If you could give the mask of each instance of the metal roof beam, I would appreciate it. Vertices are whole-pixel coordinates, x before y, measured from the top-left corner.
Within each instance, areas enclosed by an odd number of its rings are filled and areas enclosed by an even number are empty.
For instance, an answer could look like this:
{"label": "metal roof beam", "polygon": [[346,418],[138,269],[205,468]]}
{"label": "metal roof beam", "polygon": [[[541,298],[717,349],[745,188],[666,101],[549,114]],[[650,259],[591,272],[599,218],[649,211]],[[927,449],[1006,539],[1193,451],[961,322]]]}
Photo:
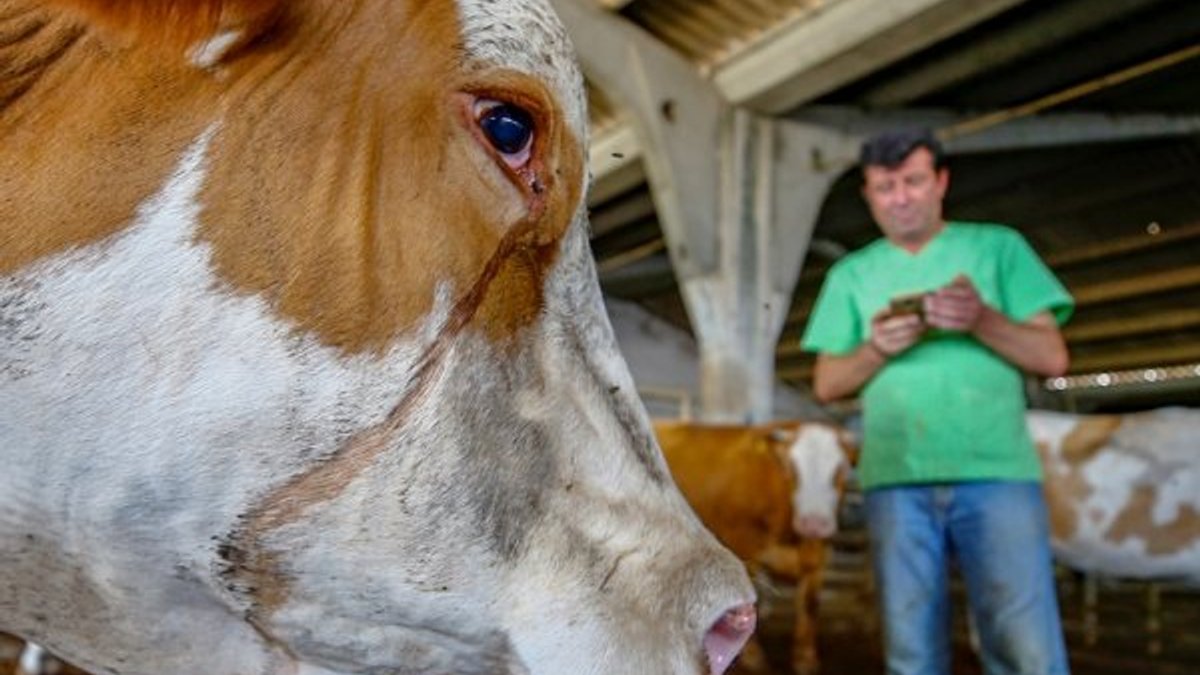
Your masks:
{"label": "metal roof beam", "polygon": [[770,39],[747,49],[717,68],[714,80],[717,87],[731,101],[767,113],[781,113],[836,89],[1020,4],[1024,0],[889,0],[885,3],[877,0],[841,0],[820,13],[802,17]]}
{"label": "metal roof beam", "polygon": [[865,93],[863,100],[870,107],[891,107],[906,104],[939,90],[970,79],[995,67],[1007,65],[1071,36],[1103,26],[1148,6],[1157,4],[1160,0],[1107,0],[1103,2],[1071,2],[1054,5],[1028,21],[984,37],[967,47],[886,82]]}
{"label": "metal roof beam", "polygon": [[[999,126],[990,127],[974,133],[953,138],[946,142],[947,151],[954,154],[1003,151],[1070,145],[1138,140],[1200,133],[1200,115],[1070,113],[1060,112],[1012,119]],[[890,128],[922,126],[937,129],[952,127],[975,118],[939,109],[910,109],[868,112],[857,108],[837,106],[810,106],[793,115],[793,119],[841,131],[850,136],[865,137]],[[841,157],[828,160],[852,165],[857,159],[853,157]]]}
{"label": "metal roof beam", "polygon": [[[802,15],[775,32],[772,37],[744,51],[716,68],[711,80],[724,101],[772,114],[780,113],[851,82],[1016,5],[1024,0],[889,0],[886,4],[875,0],[841,0],[819,13]],[[641,150],[627,124],[620,124],[594,140],[591,155],[594,179],[592,203],[598,203],[598,196],[620,191],[608,184],[615,179],[622,185],[645,177],[640,163]],[[572,32],[577,44],[596,41],[596,35],[580,30]],[[610,9],[622,7],[628,0],[590,0]],[[620,161],[613,161],[611,146],[620,147]]]}
{"label": "metal roof beam", "polygon": [[[1140,140],[1200,133],[1200,115],[1069,113],[1046,113],[1036,116],[1019,118],[972,134],[953,138],[946,143],[947,151],[954,154],[1006,151],[1072,145]],[[792,119],[841,131],[849,137],[864,137],[887,129],[906,126],[923,126],[936,129],[952,127],[973,118],[947,111],[934,109],[911,109],[869,112],[856,108],[833,106],[811,106],[793,115]],[[590,156],[596,180],[590,202],[597,203],[644,180],[640,162],[640,152],[632,132],[622,128],[620,133],[604,137],[593,145]],[[848,168],[855,164],[856,156],[849,155],[823,157],[827,165]]]}
{"label": "metal roof beam", "polygon": [[1135,350],[1124,348],[1114,348],[1109,350],[1072,356],[1069,371],[1071,374],[1131,369],[1141,367],[1155,367],[1167,364],[1186,363],[1200,361],[1200,344],[1193,342],[1187,342],[1150,347],[1140,347]]}

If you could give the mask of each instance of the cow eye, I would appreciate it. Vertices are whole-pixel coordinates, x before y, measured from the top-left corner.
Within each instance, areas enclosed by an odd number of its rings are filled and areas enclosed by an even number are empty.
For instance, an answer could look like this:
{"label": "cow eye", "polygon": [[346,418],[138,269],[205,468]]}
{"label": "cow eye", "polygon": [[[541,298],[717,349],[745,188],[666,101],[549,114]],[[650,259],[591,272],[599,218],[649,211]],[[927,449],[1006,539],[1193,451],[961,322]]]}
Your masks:
{"label": "cow eye", "polygon": [[528,161],[535,131],[534,118],[528,111],[514,104],[488,100],[480,100],[476,106],[478,123],[484,135],[488,141],[510,167],[518,168]]}

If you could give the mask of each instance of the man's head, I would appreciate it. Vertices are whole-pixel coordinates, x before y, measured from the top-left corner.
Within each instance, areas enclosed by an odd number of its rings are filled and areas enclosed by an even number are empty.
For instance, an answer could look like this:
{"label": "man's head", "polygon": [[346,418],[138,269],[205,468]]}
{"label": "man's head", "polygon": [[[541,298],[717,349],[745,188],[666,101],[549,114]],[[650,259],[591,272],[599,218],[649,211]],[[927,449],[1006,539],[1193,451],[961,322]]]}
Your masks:
{"label": "man's head", "polygon": [[942,228],[942,202],[948,187],[949,175],[944,165],[941,144],[929,130],[903,130],[886,132],[870,138],[863,144],[860,159],[864,182],[862,192],[873,217],[886,237],[902,246],[917,250]]}

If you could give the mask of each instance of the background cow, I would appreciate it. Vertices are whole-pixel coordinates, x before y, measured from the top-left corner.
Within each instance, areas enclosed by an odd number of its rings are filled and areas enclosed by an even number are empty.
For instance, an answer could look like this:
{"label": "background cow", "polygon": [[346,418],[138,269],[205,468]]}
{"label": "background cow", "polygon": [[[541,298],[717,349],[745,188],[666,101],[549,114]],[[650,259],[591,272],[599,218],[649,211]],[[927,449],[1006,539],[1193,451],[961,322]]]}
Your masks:
{"label": "background cow", "polygon": [[[827,538],[836,531],[837,511],[852,452],[847,435],[832,426],[811,422],[783,422],[754,426],[720,426],[661,420],[655,422],[655,432],[677,484],[705,524],[755,572],[766,572],[796,583],[796,618],[793,640],[793,667],[797,673],[813,673],[817,670],[816,623],[822,575],[828,551]],[[766,669],[765,655],[757,641],[751,641],[741,664],[750,671]]]}
{"label": "background cow", "polygon": [[1027,423],[1042,455],[1054,553],[1059,562],[1075,569],[1109,576],[1148,579],[1174,579],[1200,585],[1200,443],[1200,409],[1166,408],[1141,413],[1117,415],[1081,415],[1030,410]]}
{"label": "background cow", "polygon": [[543,0],[60,0],[0,0],[0,466],[0,625],[96,672],[244,675],[370,673],[685,675],[723,671],[753,627],[753,591],[741,565],[706,532],[674,488],[607,322],[587,244],[584,91],[561,27]]}

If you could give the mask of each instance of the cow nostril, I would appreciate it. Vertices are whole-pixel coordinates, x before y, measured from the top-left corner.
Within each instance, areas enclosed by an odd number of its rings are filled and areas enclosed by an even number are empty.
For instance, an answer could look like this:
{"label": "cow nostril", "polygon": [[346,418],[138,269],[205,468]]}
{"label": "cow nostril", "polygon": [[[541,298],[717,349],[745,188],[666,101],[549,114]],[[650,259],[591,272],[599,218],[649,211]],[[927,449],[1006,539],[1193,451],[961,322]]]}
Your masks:
{"label": "cow nostril", "polygon": [[836,524],[832,519],[820,516],[801,516],[796,519],[794,526],[796,533],[803,537],[810,538],[823,539],[832,536],[836,529]]}
{"label": "cow nostril", "polygon": [[741,604],[729,610],[712,626],[704,637],[703,646],[708,658],[711,675],[722,675],[729,667],[740,652],[756,628],[756,612],[753,604]]}

